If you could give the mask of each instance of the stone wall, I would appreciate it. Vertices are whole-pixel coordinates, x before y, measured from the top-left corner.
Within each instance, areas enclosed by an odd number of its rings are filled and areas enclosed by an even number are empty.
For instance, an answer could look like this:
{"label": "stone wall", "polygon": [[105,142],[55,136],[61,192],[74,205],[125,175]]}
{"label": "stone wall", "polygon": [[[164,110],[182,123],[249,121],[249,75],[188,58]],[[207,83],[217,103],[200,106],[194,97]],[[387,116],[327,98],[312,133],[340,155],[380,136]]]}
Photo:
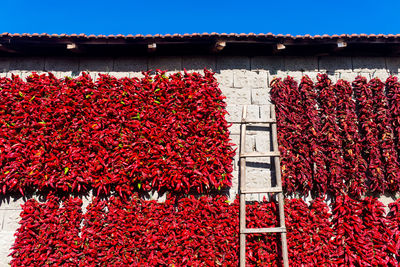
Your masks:
{"label": "stone wall", "polygon": [[[243,105],[248,105],[248,117],[261,118],[268,116],[270,100],[269,95],[269,82],[275,77],[284,77],[289,75],[298,80],[304,75],[309,75],[313,80],[319,72],[327,73],[335,81],[340,78],[352,80],[360,73],[368,78],[377,77],[385,79],[391,74],[398,74],[400,66],[400,58],[368,57],[256,57],[234,56],[187,56],[182,57],[100,58],[71,57],[67,58],[44,57],[30,58],[0,58],[0,76],[10,77],[12,73],[25,77],[33,71],[40,72],[52,72],[58,77],[79,75],[80,71],[89,71],[94,79],[100,71],[118,77],[135,77],[140,76],[142,71],[160,69],[173,72],[185,70],[190,71],[201,71],[205,68],[214,70],[221,89],[227,98],[227,109],[230,114],[226,119],[233,124],[230,129],[233,143],[239,144],[240,124],[239,124]],[[0,200],[0,266],[7,265],[10,259],[7,255],[14,240],[13,235],[18,226],[20,206],[27,199],[8,197]],[[270,175],[270,159],[255,158],[247,161],[247,178],[249,187],[267,186]],[[268,151],[270,142],[269,125],[259,127],[253,126],[248,127],[246,147],[247,151]],[[238,188],[239,159],[236,155],[234,163],[234,175],[233,186],[230,192],[231,199],[235,198]],[[393,202],[393,196],[380,198],[384,203]],[[248,197],[257,201],[264,196],[255,194]],[[86,204],[90,199],[85,199]]]}

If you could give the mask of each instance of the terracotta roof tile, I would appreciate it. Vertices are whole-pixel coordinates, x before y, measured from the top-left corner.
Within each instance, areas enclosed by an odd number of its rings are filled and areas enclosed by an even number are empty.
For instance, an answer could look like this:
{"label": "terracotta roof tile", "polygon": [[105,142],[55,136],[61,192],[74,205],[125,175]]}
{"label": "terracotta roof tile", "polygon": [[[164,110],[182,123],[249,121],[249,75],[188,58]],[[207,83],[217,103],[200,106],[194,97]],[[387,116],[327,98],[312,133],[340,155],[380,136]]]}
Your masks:
{"label": "terracotta roof tile", "polygon": [[40,38],[47,37],[51,38],[54,37],[58,38],[63,37],[63,38],[74,37],[84,38],[109,39],[125,39],[129,38],[133,39],[138,38],[152,39],[157,38],[180,38],[203,37],[208,37],[212,36],[221,37],[241,37],[239,38],[254,37],[281,38],[288,39],[326,39],[328,40],[336,38],[379,38],[383,39],[392,38],[400,38],[400,34],[354,34],[336,34],[330,35],[326,34],[322,35],[312,35],[308,34],[302,35],[278,34],[266,33],[218,33],[214,32],[210,33],[205,32],[203,33],[196,33],[188,34],[190,33],[178,34],[177,33],[171,34],[154,34],[156,35],[148,34],[144,35],[142,34],[138,34],[134,35],[130,34],[126,35],[119,34],[115,35],[112,34],[108,35],[96,35],[92,34],[88,35],[82,33],[80,34],[69,34],[61,33],[63,34],[32,33],[34,34],[24,33],[21,34],[17,33],[9,33],[5,32],[0,34],[0,37],[31,37]]}

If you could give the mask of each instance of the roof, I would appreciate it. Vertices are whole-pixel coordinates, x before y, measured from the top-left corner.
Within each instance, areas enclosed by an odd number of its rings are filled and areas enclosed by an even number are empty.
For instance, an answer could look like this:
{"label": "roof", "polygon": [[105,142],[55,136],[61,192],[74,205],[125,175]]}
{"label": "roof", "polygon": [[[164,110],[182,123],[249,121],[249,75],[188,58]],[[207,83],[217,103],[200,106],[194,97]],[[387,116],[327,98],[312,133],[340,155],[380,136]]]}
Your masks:
{"label": "roof", "polygon": [[132,35],[133,34],[124,35],[120,34],[116,35],[98,35],[74,34],[53,34],[41,33],[43,34],[35,33],[31,34],[25,33],[21,34],[17,33],[4,33],[0,34],[0,37],[37,37],[60,38],[65,38],[63,37],[71,38],[75,37],[91,39],[128,39],[143,38],[147,39],[164,38],[181,38],[204,37],[214,36],[221,37],[270,37],[274,38],[297,39],[324,39],[347,38],[349,39],[354,38],[363,38],[370,39],[377,38],[381,39],[396,38],[400,38],[400,34],[386,34],[388,35],[380,34],[346,34],[336,35],[338,34],[330,35],[326,34],[322,35],[295,35],[285,34],[287,35],[279,34],[276,35],[271,33],[257,33],[259,34],[251,33],[214,33],[196,33],[188,34],[190,33],[180,34],[164,34],[166,35],[158,34],[153,35],[149,34],[145,35],[140,34]]}
{"label": "roof", "polygon": [[164,55],[193,54],[211,54],[260,55],[368,55],[376,56],[400,55],[400,34],[369,34],[313,35],[286,35],[269,33],[265,34],[246,33],[207,33],[151,35],[132,34],[120,35],[53,34],[39,33],[30,34],[4,33],[0,35],[0,55],[68,55],[72,54],[99,55],[141,55],[150,53]]}

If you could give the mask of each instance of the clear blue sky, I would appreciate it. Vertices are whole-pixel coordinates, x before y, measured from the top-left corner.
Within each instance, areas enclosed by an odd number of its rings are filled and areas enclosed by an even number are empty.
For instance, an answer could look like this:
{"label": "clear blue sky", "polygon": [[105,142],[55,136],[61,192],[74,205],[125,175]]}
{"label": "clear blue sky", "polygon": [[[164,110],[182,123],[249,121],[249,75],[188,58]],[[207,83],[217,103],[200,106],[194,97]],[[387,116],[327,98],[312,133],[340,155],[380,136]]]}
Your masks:
{"label": "clear blue sky", "polygon": [[51,33],[119,34],[152,34],[208,32],[262,33],[303,34],[380,33],[400,33],[400,1],[396,0],[388,1],[384,0],[378,1],[367,0],[361,1],[343,0],[329,1],[324,0],[318,1],[267,0],[261,1],[244,0],[240,1],[203,0],[197,1],[172,1],[144,0],[140,1],[116,0],[112,1],[66,0],[1,0],[1,13],[0,32],[21,33]]}

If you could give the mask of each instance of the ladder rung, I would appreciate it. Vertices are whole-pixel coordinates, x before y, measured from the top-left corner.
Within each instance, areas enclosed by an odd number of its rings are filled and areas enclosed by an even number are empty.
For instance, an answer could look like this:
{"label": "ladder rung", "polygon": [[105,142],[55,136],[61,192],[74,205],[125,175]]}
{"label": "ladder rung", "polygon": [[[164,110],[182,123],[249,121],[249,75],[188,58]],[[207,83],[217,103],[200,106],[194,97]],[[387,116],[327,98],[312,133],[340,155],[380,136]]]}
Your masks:
{"label": "ladder rung", "polygon": [[286,227],[275,227],[271,228],[246,228],[242,230],[241,231],[242,234],[248,234],[265,233],[285,233],[286,231]]}
{"label": "ladder rung", "polygon": [[269,152],[247,152],[240,155],[240,157],[278,157],[280,156],[280,152],[278,151],[273,151]]}
{"label": "ladder rung", "polygon": [[276,123],[276,120],[272,118],[267,118],[265,119],[247,119],[241,120],[242,123]]}
{"label": "ladder rung", "polygon": [[272,187],[270,188],[264,188],[246,189],[241,191],[240,193],[248,194],[257,193],[278,193],[282,192],[282,188],[280,187]]}

